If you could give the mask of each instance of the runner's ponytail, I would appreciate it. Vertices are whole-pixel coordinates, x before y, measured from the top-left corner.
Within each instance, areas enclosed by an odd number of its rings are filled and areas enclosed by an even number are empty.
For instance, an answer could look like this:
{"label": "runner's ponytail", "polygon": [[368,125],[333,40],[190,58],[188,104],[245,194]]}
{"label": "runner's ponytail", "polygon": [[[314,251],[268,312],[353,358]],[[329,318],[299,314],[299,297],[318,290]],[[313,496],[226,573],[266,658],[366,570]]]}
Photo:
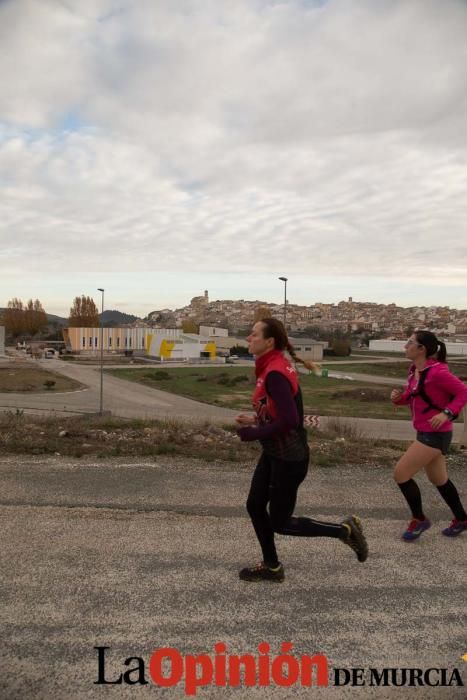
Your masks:
{"label": "runner's ponytail", "polygon": [[445,363],[447,355],[445,342],[439,341],[435,334],[427,330],[420,330],[415,332],[415,335],[418,343],[426,349],[426,358],[435,358],[441,362]]}
{"label": "runner's ponytail", "polygon": [[260,321],[264,326],[263,334],[264,338],[274,338],[274,349],[282,351],[286,350],[289,354],[294,362],[302,364],[308,369],[316,373],[320,370],[320,366],[310,360],[305,360],[296,355],[295,351],[288,338],[284,325],[280,320],[271,317],[260,319]]}
{"label": "runner's ponytail", "polygon": [[285,348],[289,354],[295,363],[300,363],[304,365],[308,369],[316,373],[320,370],[320,366],[316,363],[310,360],[305,360],[298,356],[297,356],[293,347],[288,340]]}
{"label": "runner's ponytail", "polygon": [[441,362],[446,362],[447,352],[445,343],[441,341],[438,341],[438,344],[439,348],[437,352],[437,359]]}

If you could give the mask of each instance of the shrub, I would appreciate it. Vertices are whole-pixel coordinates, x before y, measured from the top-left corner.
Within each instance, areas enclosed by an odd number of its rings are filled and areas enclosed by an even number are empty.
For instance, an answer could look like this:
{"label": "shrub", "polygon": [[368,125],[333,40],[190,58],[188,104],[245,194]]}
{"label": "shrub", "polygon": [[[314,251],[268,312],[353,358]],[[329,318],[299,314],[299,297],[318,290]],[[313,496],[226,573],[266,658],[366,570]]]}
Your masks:
{"label": "shrub", "polygon": [[351,354],[351,346],[349,342],[345,340],[341,339],[336,339],[332,341],[332,349],[335,356],[341,356],[339,357],[348,356]]}
{"label": "shrub", "polygon": [[233,386],[236,384],[243,382],[249,382],[249,377],[246,375],[237,375],[239,376],[235,376],[230,379],[230,385]]}
{"label": "shrub", "polygon": [[249,351],[247,346],[239,345],[237,345],[230,348],[230,355],[244,356],[249,354]]}
{"label": "shrub", "polygon": [[363,434],[361,428],[357,425],[347,421],[336,418],[329,418],[327,422],[326,431],[330,436],[352,440],[361,441],[363,438]]}
{"label": "shrub", "polygon": [[153,380],[167,380],[171,379],[171,375],[166,371],[162,370],[157,370],[152,372],[147,372],[143,375],[146,377]]}

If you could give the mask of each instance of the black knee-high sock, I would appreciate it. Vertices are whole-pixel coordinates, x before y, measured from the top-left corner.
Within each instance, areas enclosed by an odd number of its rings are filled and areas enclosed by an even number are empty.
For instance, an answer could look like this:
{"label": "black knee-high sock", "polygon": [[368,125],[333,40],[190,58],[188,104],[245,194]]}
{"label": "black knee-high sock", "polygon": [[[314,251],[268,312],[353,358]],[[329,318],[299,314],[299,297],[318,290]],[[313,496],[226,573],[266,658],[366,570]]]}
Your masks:
{"label": "black knee-high sock", "polygon": [[424,520],[425,518],[422,507],[421,492],[416,482],[412,479],[399,484],[398,485],[408,504],[414,518],[420,520]]}
{"label": "black knee-high sock", "polygon": [[453,513],[455,518],[461,521],[467,520],[467,514],[462,504],[457,490],[454,484],[453,484],[450,479],[442,486],[437,486],[438,491]]}

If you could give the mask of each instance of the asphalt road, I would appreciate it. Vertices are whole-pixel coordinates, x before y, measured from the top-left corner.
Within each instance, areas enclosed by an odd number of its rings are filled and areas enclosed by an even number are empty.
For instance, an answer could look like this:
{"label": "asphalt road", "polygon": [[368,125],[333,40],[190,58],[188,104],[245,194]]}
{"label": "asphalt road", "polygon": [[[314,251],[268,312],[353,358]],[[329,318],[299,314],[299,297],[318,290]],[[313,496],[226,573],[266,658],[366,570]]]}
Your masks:
{"label": "asphalt road", "polygon": [[[213,654],[214,643],[225,642],[228,654],[256,654],[259,642],[270,643],[272,659],[280,652],[281,642],[293,642],[293,656],[325,654],[330,668],[457,668],[467,684],[466,639],[465,551],[467,534],[450,542],[439,532],[450,516],[435,490],[420,478],[427,511],[434,524],[418,543],[406,544],[399,539],[408,515],[387,469],[370,468],[312,470],[300,491],[297,512],[336,522],[352,511],[361,514],[371,552],[367,563],[359,565],[352,551],[337,540],[277,537],[280,556],[287,570],[284,584],[247,584],[237,579],[238,568],[261,557],[244,506],[252,465],[230,465],[171,459],[94,461],[57,458],[8,457],[0,460],[0,618],[1,628],[0,697],[5,700],[79,700],[86,698],[184,698],[183,685],[163,690],[154,685],[95,685],[98,675],[96,646],[107,647],[106,679],[114,680],[136,662],[123,663],[129,657],[141,656],[146,664],[154,650],[172,646],[182,654]],[[465,698],[465,687],[330,687],[324,688],[201,688],[196,698],[273,698],[278,700],[299,697],[348,698],[417,698],[429,700]],[[454,468],[450,473],[465,496],[467,489],[466,471]]]}
{"label": "asphalt road", "polygon": [[[127,381],[105,374],[104,379],[104,409],[111,411],[113,415],[129,418],[159,419],[166,418],[180,418],[197,422],[201,420],[224,423],[232,421],[238,412],[229,409],[217,407]],[[82,412],[90,413],[99,411],[100,379],[99,367],[87,366],[55,360],[36,361],[42,366],[70,377],[82,383],[86,387],[81,390],[65,393],[44,392],[39,394],[7,393],[0,394],[0,410],[8,410],[20,408],[32,413],[42,413],[52,411],[61,414]],[[324,429],[331,422],[340,421],[353,426],[363,436],[381,439],[412,440],[414,432],[410,421],[364,418],[333,418],[321,417],[321,425]],[[454,442],[459,442],[463,431],[462,424],[454,424]],[[352,374],[356,378],[363,378],[367,381],[381,382],[383,378]],[[404,382],[388,379],[385,381],[393,386]]]}

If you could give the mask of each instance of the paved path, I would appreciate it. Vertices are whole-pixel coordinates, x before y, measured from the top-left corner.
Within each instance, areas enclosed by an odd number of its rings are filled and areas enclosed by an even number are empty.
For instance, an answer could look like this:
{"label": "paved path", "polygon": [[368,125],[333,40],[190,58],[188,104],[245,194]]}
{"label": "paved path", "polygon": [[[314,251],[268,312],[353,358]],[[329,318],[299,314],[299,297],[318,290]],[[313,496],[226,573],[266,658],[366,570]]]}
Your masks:
{"label": "paved path", "polygon": [[[117,378],[104,373],[104,408],[119,416],[130,418],[164,418],[177,417],[187,419],[222,421],[230,420],[237,412],[207,404],[203,404],[186,398]],[[100,375],[99,368],[95,366],[91,367],[55,360],[37,361],[44,368],[57,372],[81,382],[86,388],[80,391],[56,394],[50,392],[46,393],[25,395],[17,393],[0,394],[0,404],[4,407],[26,407],[31,410],[41,411],[46,410],[94,413],[99,410],[100,387]]]}
{"label": "paved path", "polygon": [[[420,478],[423,496],[434,527],[416,544],[405,544],[399,539],[408,515],[388,471],[379,467],[312,470],[299,492],[298,512],[337,522],[349,512],[361,513],[371,552],[367,563],[359,565],[352,551],[336,540],[277,537],[279,552],[287,571],[283,585],[244,584],[236,576],[240,566],[259,559],[258,548],[244,506],[252,465],[220,464],[162,458],[101,460],[9,457],[0,460],[0,621],[2,632],[0,696],[6,700],[78,700],[113,697],[133,699],[150,697],[185,698],[181,685],[165,691],[150,685],[97,686],[97,657],[93,646],[108,646],[107,679],[112,681],[129,668],[123,664],[128,656],[141,656],[147,665],[153,650],[172,646],[184,654],[212,653],[215,642],[225,642],[229,654],[256,653],[259,642],[269,642],[273,659],[284,641],[292,642],[295,656],[325,654],[331,668],[457,668],[467,684],[467,664],[460,659],[466,653],[465,554],[467,535],[449,542],[439,533],[449,516],[436,491]],[[329,687],[324,689],[280,688],[216,688],[211,686],[198,691],[198,698],[284,700],[316,696],[333,699],[376,698],[386,699],[455,700],[465,697],[465,688],[413,688]],[[467,493],[466,469],[452,469],[452,476],[462,491]]]}
{"label": "paved path", "polygon": [[[110,410],[113,415],[129,418],[159,419],[168,418],[180,418],[197,422],[205,420],[224,423],[232,421],[239,411],[222,408],[151,388],[104,374],[104,409]],[[58,372],[74,379],[87,386],[83,390],[57,394],[49,392],[37,394],[7,393],[0,394],[0,410],[21,408],[33,413],[42,413],[46,411],[53,411],[58,413],[97,412],[99,408],[99,397],[100,377],[99,368],[95,366],[91,367],[55,360],[36,361],[45,368]],[[361,435],[381,439],[411,440],[415,434],[410,421],[363,418],[341,418],[321,417],[321,424],[324,429],[330,423],[340,422],[352,425]],[[458,442],[463,430],[462,424],[454,424],[454,441]],[[397,385],[398,380],[389,379],[388,384]],[[385,378],[377,377],[374,380],[380,383]],[[370,375],[359,375],[368,380]]]}

